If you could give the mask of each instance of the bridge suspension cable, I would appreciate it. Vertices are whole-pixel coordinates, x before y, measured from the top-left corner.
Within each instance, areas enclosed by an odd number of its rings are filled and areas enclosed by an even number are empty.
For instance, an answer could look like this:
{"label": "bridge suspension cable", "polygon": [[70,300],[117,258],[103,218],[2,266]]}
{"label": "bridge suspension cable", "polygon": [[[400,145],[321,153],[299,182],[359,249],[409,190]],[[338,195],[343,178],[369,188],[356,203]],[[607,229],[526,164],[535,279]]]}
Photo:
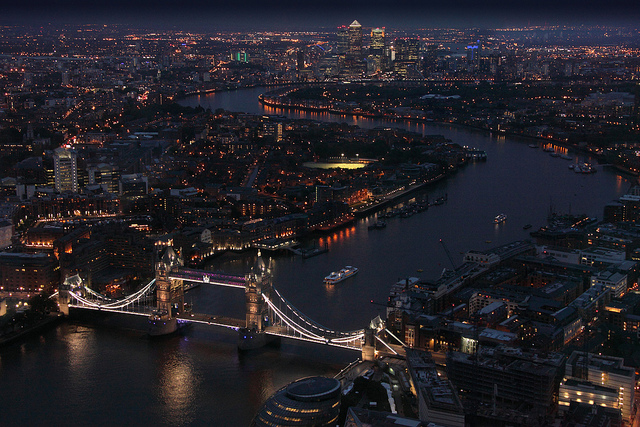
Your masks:
{"label": "bridge suspension cable", "polygon": [[300,336],[291,336],[276,330],[268,331],[274,335],[289,336],[293,338],[347,348],[360,348],[364,334],[364,330],[356,331],[347,335],[343,332],[332,331],[322,327],[318,328],[315,323],[296,310],[278,293],[278,297],[282,300],[293,313],[306,324],[318,330],[322,330],[325,333],[318,333],[315,331],[311,331],[302,325],[297,323],[280,308],[269,298],[265,294],[263,297],[268,306],[274,314],[274,318],[282,322],[287,328],[291,329]]}
{"label": "bridge suspension cable", "polygon": [[[138,291],[120,300],[116,300],[108,303],[95,302],[80,295],[74,290],[69,290],[70,296],[80,302],[85,306],[102,309],[106,309],[117,310],[138,302],[142,297],[147,295],[151,291],[155,284],[156,279],[153,279],[145,286]],[[82,288],[88,291],[93,295],[102,295],[83,285]]]}
{"label": "bridge suspension cable", "polygon": [[279,317],[286,325],[305,337],[310,338],[317,341],[327,341],[327,339],[321,336],[315,334],[303,328],[298,325],[293,321],[285,314],[267,297],[263,295],[264,300],[268,305]]}
{"label": "bridge suspension cable", "polygon": [[357,336],[361,336],[365,333],[363,329],[345,332],[341,331],[335,331],[328,328],[311,319],[305,315],[298,309],[280,294],[278,290],[275,287],[271,289],[276,293],[278,297],[289,309],[296,317],[302,321],[307,325],[324,333],[334,334],[339,335],[343,335],[347,340],[352,339]]}

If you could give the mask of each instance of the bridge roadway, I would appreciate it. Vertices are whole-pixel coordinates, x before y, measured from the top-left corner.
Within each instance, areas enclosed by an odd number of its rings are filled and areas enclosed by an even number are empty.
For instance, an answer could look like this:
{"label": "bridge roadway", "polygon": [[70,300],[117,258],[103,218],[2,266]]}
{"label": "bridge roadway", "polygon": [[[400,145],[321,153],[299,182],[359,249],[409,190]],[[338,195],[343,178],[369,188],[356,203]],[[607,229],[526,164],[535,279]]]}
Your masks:
{"label": "bridge roadway", "polygon": [[246,320],[217,315],[198,313],[187,313],[178,316],[177,318],[186,321],[224,327],[231,329],[238,330],[241,328],[246,326]]}
{"label": "bridge roadway", "polygon": [[179,268],[181,269],[169,273],[168,277],[172,279],[178,279],[186,281],[198,283],[232,287],[237,288],[245,288],[245,278],[243,277],[211,272],[212,271]]}

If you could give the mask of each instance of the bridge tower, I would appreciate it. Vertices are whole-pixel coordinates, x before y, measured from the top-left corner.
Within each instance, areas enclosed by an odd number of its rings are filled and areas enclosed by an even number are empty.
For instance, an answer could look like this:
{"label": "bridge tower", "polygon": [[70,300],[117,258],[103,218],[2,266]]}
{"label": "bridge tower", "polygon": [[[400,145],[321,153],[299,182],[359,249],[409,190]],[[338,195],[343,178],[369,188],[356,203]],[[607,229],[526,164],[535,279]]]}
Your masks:
{"label": "bridge tower", "polygon": [[149,319],[150,326],[149,335],[164,335],[177,331],[177,317],[184,312],[184,289],[182,280],[168,278],[169,274],[173,269],[183,265],[182,257],[176,253],[172,247],[167,247],[160,255],[159,259],[156,263],[156,294],[157,304],[156,309]]}
{"label": "bridge tower", "polygon": [[270,270],[266,265],[259,250],[256,264],[249,273],[245,275],[245,294],[246,316],[246,327],[240,329],[238,345],[240,349],[249,349],[261,347],[267,343],[270,339],[264,331],[265,328],[270,325],[271,320],[269,316],[268,306],[265,302],[263,295],[270,297],[272,286],[272,281]]}
{"label": "bridge tower", "polygon": [[58,303],[60,312],[66,316],[69,316],[69,302],[70,300],[69,295],[69,291],[73,289],[78,288],[82,286],[82,278],[77,274],[73,276],[66,277],[64,281],[60,284],[58,292]]}
{"label": "bridge tower", "polygon": [[365,328],[364,333],[364,341],[362,347],[362,361],[371,361],[375,360],[376,345],[375,330],[370,327],[369,328]]}

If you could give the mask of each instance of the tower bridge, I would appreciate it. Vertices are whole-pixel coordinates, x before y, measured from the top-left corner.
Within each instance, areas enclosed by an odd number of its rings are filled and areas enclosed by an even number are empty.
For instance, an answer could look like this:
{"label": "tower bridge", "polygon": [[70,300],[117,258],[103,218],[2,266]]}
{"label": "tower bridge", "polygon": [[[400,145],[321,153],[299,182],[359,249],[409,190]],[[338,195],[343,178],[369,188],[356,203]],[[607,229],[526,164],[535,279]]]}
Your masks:
{"label": "tower bridge", "polygon": [[[364,360],[372,360],[379,351],[398,355],[399,346],[391,346],[381,338],[379,333],[385,330],[385,326],[378,316],[366,328],[350,331],[340,331],[325,327],[308,317],[282,296],[273,285],[270,269],[264,262],[259,251],[257,264],[243,277],[185,268],[181,257],[170,247],[165,249],[156,264],[156,277],[136,292],[121,299],[112,299],[89,288],[78,275],[67,278],[60,287],[58,298],[61,311],[68,316],[70,309],[84,309],[128,314],[149,317],[149,335],[163,335],[173,333],[186,323],[197,323],[232,329],[238,332],[238,348],[243,349],[258,348],[277,338],[285,338],[360,351]],[[244,289],[245,307],[245,319],[239,319],[218,315],[192,312],[184,301],[184,282]]]}

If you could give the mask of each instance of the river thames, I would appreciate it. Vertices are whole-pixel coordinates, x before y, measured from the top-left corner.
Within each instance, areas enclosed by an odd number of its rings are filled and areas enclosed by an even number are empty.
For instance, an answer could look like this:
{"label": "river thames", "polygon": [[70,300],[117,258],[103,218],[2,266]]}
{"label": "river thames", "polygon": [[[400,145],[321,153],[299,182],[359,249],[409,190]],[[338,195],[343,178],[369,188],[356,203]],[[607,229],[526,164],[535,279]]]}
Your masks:
{"label": "river thames", "polygon": [[[491,135],[485,132],[444,125],[396,122],[265,109],[256,100],[262,88],[195,96],[184,100],[180,104],[216,109],[350,123],[366,127],[384,126],[399,127],[426,134],[441,134],[455,142],[487,151],[488,161],[469,165],[447,179],[424,189],[433,198],[446,194],[449,201],[408,218],[390,219],[385,230],[367,230],[375,215],[319,239],[317,245],[327,244],[330,252],[313,258],[280,255],[270,260],[276,286],[286,299],[315,320],[333,329],[350,330],[363,327],[375,316],[383,313],[390,285],[407,276],[434,278],[451,265],[439,239],[443,239],[457,264],[466,250],[484,249],[529,237],[523,226],[531,223],[535,229],[544,224],[551,205],[560,213],[584,213],[601,219],[604,205],[625,193],[634,181],[605,166],[598,166],[596,175],[575,174],[568,167],[571,162],[529,147],[533,140]],[[360,356],[357,352],[284,342],[281,347],[238,354],[235,335],[198,326],[190,327],[184,335],[151,341],[143,333],[64,324],[42,335],[0,350],[1,400],[3,404],[2,424],[53,425],[63,424],[82,425],[201,425],[234,426],[247,425],[266,398],[285,384],[305,375],[334,375],[340,368]],[[244,304],[242,291],[201,286],[186,294],[195,311],[243,317]],[[212,261],[210,268],[243,275],[255,261],[255,253],[227,254]],[[335,286],[324,286],[322,277],[348,264],[361,268],[359,274]],[[504,224],[494,225],[492,220],[500,212],[509,216]],[[586,157],[569,152],[572,157],[587,161]]]}

